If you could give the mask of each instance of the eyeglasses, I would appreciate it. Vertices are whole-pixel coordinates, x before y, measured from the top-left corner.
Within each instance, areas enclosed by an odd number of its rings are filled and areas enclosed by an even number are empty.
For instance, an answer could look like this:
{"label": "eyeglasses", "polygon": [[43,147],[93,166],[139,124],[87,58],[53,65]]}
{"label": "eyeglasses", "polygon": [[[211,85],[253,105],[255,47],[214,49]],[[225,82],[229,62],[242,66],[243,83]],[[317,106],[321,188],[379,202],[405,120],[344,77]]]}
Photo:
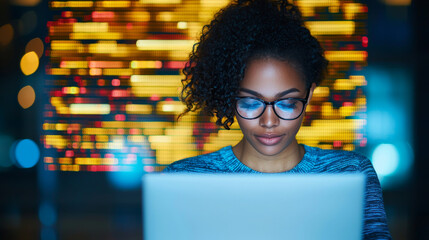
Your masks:
{"label": "eyeglasses", "polygon": [[253,97],[236,97],[236,102],[235,107],[236,111],[240,117],[250,120],[258,118],[263,114],[268,104],[273,106],[273,110],[277,117],[284,120],[294,120],[300,117],[304,111],[304,107],[308,101],[310,89],[309,87],[305,99],[299,98],[285,98],[270,102],[265,101],[259,98]]}

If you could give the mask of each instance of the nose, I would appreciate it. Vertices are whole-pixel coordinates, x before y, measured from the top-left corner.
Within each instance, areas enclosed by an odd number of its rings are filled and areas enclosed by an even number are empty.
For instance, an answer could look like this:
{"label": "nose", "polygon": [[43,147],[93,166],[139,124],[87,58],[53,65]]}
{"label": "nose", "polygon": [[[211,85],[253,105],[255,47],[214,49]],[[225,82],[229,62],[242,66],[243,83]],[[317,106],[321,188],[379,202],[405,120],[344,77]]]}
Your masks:
{"label": "nose", "polygon": [[280,122],[280,121],[279,117],[275,114],[273,107],[273,105],[268,105],[265,110],[261,117],[259,119],[259,125],[262,127],[268,128],[272,128],[278,126]]}

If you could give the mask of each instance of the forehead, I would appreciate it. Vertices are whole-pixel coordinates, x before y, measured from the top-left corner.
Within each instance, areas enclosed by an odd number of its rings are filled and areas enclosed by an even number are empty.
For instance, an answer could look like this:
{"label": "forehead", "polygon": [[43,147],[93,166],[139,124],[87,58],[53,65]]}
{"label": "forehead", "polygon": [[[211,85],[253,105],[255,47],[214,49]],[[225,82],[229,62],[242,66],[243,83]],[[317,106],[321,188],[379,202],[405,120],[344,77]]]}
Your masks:
{"label": "forehead", "polygon": [[293,88],[297,88],[300,92],[304,92],[305,88],[305,82],[300,72],[290,63],[270,58],[252,60],[247,66],[244,77],[240,84],[240,88],[246,88],[257,92],[264,96],[270,97],[275,95],[280,92]]}

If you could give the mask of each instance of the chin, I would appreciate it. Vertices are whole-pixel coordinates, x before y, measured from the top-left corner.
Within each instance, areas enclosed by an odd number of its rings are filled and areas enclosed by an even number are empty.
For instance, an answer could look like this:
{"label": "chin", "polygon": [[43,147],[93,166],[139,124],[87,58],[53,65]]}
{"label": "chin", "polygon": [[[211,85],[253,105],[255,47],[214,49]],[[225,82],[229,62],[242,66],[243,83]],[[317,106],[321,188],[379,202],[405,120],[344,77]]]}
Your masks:
{"label": "chin", "polygon": [[265,156],[274,156],[279,154],[283,152],[288,146],[285,146],[281,144],[279,144],[272,146],[267,146],[260,144],[256,143],[258,144],[252,144],[252,145],[256,151]]}

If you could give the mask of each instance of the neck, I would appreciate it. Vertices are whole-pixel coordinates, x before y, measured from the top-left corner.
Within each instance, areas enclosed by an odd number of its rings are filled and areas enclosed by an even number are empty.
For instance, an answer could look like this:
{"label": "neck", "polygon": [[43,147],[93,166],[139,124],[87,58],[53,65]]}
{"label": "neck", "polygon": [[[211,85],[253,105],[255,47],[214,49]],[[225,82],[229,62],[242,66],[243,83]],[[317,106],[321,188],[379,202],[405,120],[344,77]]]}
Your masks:
{"label": "neck", "polygon": [[256,171],[263,172],[271,173],[288,171],[295,167],[302,159],[305,153],[304,147],[297,143],[296,139],[293,140],[288,147],[287,147],[281,152],[275,155],[269,156],[261,154],[243,139],[236,145],[232,148],[235,155],[242,163]]}

